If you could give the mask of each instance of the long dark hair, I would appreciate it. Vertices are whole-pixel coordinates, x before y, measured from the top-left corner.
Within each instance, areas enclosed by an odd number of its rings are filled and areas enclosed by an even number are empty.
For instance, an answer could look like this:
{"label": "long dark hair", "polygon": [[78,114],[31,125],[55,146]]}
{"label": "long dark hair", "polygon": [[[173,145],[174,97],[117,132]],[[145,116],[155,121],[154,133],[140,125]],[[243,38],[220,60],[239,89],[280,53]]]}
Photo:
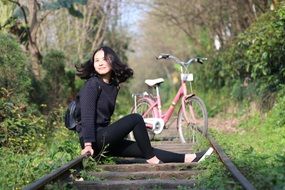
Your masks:
{"label": "long dark hair", "polygon": [[78,66],[75,66],[77,71],[77,75],[82,79],[87,79],[93,76],[94,74],[99,76],[94,67],[94,56],[98,51],[103,50],[104,54],[104,56],[107,61],[111,66],[112,70],[111,76],[112,80],[116,81],[117,83],[121,83],[125,81],[133,75],[133,70],[123,63],[121,61],[115,52],[111,48],[106,46],[103,46],[95,50],[90,60],[89,60],[85,63]]}

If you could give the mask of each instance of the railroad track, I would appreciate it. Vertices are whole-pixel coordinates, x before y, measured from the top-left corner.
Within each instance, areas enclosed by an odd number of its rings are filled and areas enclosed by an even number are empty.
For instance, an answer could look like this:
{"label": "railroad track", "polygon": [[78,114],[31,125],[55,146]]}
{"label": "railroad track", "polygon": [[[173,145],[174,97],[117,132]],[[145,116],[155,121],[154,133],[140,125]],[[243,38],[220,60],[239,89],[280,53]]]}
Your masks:
{"label": "railroad track", "polygon": [[[28,190],[43,189],[48,184],[55,181],[67,182],[76,189],[88,190],[93,189],[120,189],[124,190],[129,189],[129,190],[144,189],[190,189],[196,186],[195,176],[201,172],[198,168],[196,163],[192,163],[188,164],[184,163],[169,163],[154,165],[146,164],[144,159],[125,158],[117,160],[117,164],[113,164],[99,165],[96,167],[96,171],[89,172],[88,174],[93,180],[71,180],[71,169],[79,171],[83,169],[82,164],[83,160],[88,156],[86,154],[75,159],[58,169],[27,186],[23,189]],[[245,190],[255,190],[254,186],[247,180],[232,162],[215,140],[209,135],[206,137],[216,153],[232,175],[241,185]],[[180,144],[177,139],[173,139],[169,140],[169,136],[165,136],[165,138],[160,141],[151,142],[153,146],[163,149],[183,153],[193,152],[191,148],[191,144]]]}

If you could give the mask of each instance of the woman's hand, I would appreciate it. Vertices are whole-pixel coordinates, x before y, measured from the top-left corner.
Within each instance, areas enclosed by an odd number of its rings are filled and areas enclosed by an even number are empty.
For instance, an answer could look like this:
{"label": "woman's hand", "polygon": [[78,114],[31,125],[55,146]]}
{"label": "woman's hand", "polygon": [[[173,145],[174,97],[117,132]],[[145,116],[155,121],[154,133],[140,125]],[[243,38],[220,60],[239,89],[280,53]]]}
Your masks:
{"label": "woman's hand", "polygon": [[93,150],[91,142],[89,145],[89,143],[85,143],[85,147],[84,148],[81,152],[81,155],[83,155],[89,152],[91,155],[91,157],[94,153],[94,150]]}

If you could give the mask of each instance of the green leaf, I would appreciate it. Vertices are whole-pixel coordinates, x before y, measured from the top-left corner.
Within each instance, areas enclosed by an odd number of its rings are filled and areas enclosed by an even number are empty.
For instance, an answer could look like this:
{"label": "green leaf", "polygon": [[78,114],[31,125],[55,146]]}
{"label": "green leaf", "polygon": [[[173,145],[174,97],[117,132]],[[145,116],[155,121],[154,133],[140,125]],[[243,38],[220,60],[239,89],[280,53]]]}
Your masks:
{"label": "green leaf", "polygon": [[73,4],[68,10],[68,11],[71,15],[79,18],[83,18],[84,17],[82,13],[74,8]]}
{"label": "green leaf", "polygon": [[56,10],[61,8],[61,6],[58,2],[48,3],[44,2],[46,3],[43,3],[42,8],[42,10]]}
{"label": "green leaf", "polygon": [[78,3],[84,5],[86,5],[88,0],[75,0],[71,1],[74,3]]}
{"label": "green leaf", "polygon": [[21,6],[23,7],[23,9],[19,7],[17,6],[14,11],[12,15],[14,18],[24,19],[24,15],[23,10],[24,9],[24,11],[27,17],[29,15],[29,11],[27,7],[25,6]]}
{"label": "green leaf", "polygon": [[73,2],[74,1],[65,0],[58,0],[58,2],[62,7],[70,9],[69,8],[72,6]]}
{"label": "green leaf", "polygon": [[58,0],[58,1],[50,3],[44,3],[42,7],[42,10],[55,10],[59,9],[64,8],[68,9],[68,11],[71,15],[79,18],[83,18],[83,14],[79,11],[74,8],[74,3],[78,3],[84,5],[87,3],[87,0]]}
{"label": "green leaf", "polygon": [[262,57],[263,60],[267,60],[268,56],[268,53],[267,52],[263,52]]}

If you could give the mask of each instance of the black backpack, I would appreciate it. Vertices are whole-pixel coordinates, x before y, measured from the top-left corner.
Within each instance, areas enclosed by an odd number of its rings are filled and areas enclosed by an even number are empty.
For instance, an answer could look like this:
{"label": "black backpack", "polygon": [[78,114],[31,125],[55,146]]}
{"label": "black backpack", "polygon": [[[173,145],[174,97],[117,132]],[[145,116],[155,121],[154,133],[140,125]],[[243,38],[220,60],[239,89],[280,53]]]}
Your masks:
{"label": "black backpack", "polygon": [[[76,102],[78,101],[79,103],[79,99],[77,96],[76,100],[72,100],[69,104],[65,113],[64,117],[65,127],[70,130],[76,131],[76,127],[80,122],[81,121],[80,114],[80,104]],[[97,100],[96,100],[97,102],[100,95],[102,90],[100,86],[101,85],[98,85],[98,89]]]}
{"label": "black backpack", "polygon": [[76,113],[76,109],[77,105],[75,100],[74,100],[70,102],[64,116],[65,127],[69,129],[70,130],[76,130],[76,127],[78,123],[76,116],[77,115]]}

